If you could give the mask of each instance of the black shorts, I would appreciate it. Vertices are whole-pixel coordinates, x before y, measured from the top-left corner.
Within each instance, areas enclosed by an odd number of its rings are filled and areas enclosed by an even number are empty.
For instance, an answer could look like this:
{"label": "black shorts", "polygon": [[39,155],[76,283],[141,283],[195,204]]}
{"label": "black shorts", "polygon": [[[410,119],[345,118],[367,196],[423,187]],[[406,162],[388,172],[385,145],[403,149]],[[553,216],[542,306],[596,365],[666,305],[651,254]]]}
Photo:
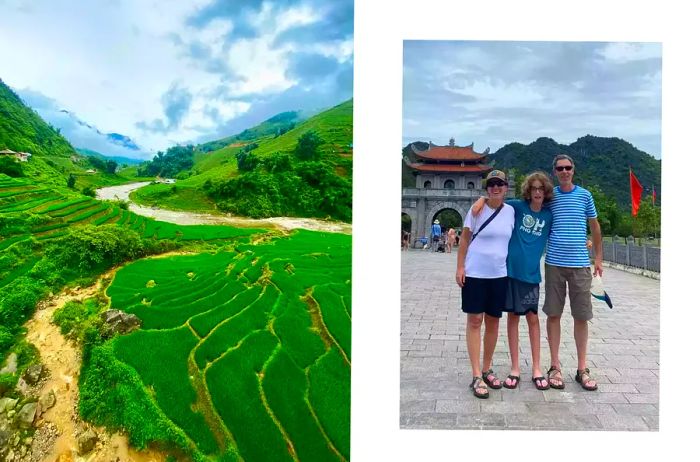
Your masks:
{"label": "black shorts", "polygon": [[478,314],[485,313],[493,317],[502,318],[502,311],[505,307],[508,284],[508,277],[489,279],[475,278],[465,277],[465,283],[462,288],[462,311],[471,314]]}
{"label": "black shorts", "polygon": [[506,298],[506,303],[504,311],[511,312],[517,315],[524,315],[528,312],[532,312],[536,315],[538,311],[539,295],[539,284],[535,283],[530,283],[511,278],[508,278],[508,288]]}

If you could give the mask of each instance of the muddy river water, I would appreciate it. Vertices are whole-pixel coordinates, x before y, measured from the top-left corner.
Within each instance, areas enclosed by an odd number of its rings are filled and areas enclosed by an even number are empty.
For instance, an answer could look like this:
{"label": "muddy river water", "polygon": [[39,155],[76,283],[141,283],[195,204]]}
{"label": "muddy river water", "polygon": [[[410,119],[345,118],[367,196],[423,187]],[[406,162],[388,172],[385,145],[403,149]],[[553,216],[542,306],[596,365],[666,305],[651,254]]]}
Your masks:
{"label": "muddy river water", "polygon": [[[130,202],[129,209],[134,213],[162,221],[183,225],[206,224],[228,224],[234,226],[247,226],[276,227],[288,230],[299,228],[313,230],[345,233],[349,234],[352,230],[352,225],[347,223],[326,221],[311,218],[277,217],[258,219],[201,213],[167,210],[154,207],[143,206]],[[104,200],[116,199],[129,201],[129,194],[133,191],[149,184],[149,181],[102,188],[97,190],[97,198]]]}

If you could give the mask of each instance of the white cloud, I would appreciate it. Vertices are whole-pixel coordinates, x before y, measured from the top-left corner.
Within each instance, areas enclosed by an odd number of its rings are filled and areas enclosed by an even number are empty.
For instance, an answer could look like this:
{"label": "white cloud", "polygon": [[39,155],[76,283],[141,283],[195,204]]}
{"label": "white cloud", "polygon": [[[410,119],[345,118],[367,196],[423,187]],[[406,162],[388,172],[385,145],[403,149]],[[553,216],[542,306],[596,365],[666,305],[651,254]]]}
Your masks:
{"label": "white cloud", "polygon": [[[210,4],[213,0],[124,0],[105,2],[77,2],[73,0],[38,0],[31,3],[5,0],[0,18],[0,52],[3,81],[12,87],[40,92],[77,116],[106,132],[118,132],[129,136],[145,149],[152,151],[165,149],[172,141],[181,142],[216,133],[221,124],[250,111],[254,100],[280,93],[299,83],[287,77],[288,57],[299,50],[289,45],[280,47],[273,42],[279,34],[294,27],[312,24],[322,18],[323,12],[303,5],[293,5],[281,11],[266,2],[262,10],[235,17],[217,17],[198,27],[191,26],[188,20]],[[156,133],[148,127],[169,127],[162,98],[174,85],[191,96],[188,111],[168,133]],[[341,61],[352,58],[352,39],[336,43],[314,43],[313,47]],[[252,26],[257,31],[254,37],[232,41],[237,27]],[[279,110],[301,109],[285,107]]]}
{"label": "white cloud", "polygon": [[637,43],[616,42],[609,43],[598,53],[607,60],[618,63],[623,63],[631,61],[642,60],[652,58],[661,58],[661,45],[657,43]]}

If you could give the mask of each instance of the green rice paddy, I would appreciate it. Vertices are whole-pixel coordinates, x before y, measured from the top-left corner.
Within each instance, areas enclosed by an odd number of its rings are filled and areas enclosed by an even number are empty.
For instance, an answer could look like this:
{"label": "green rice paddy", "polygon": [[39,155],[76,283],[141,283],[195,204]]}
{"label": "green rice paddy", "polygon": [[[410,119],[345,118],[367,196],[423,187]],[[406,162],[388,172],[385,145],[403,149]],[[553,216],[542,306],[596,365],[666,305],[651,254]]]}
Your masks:
{"label": "green rice paddy", "polygon": [[143,320],[142,330],[114,339],[114,350],[118,359],[134,368],[164,414],[184,431],[201,453],[210,457],[219,456],[228,448],[246,461],[320,461],[349,459],[350,389],[350,235],[301,231],[257,245],[241,244],[235,251],[140,260],[119,270],[107,291],[112,307],[136,314]]}

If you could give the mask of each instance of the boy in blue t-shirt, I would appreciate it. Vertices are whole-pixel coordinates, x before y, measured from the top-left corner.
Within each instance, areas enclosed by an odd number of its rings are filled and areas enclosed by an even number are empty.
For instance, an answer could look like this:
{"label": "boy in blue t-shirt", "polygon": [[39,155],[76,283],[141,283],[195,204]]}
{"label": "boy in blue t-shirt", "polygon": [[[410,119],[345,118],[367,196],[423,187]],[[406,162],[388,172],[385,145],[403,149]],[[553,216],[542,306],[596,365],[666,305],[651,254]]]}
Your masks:
{"label": "boy in blue t-shirt", "polygon": [[[552,226],[552,213],[547,204],[553,199],[553,184],[547,175],[541,172],[535,172],[527,176],[521,187],[522,199],[506,201],[515,209],[515,226],[509,243],[507,260],[508,282],[508,289],[504,311],[508,312],[507,330],[511,360],[511,371],[504,383],[504,388],[515,389],[520,381],[518,333],[520,316],[525,315],[528,324],[532,355],[532,380],[538,390],[545,390],[549,388],[549,383],[542,373],[540,362],[540,328],[538,315],[539,287],[541,280],[540,263]],[[480,212],[481,199],[474,205],[474,212]]]}

